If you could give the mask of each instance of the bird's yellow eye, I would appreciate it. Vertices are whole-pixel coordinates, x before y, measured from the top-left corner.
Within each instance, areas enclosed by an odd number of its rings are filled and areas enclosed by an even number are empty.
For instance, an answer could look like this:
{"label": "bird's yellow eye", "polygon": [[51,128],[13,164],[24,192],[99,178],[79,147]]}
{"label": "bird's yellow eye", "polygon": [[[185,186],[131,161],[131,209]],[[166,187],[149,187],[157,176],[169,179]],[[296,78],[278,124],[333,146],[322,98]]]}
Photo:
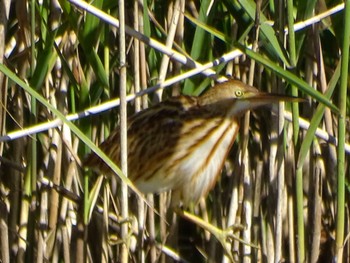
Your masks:
{"label": "bird's yellow eye", "polygon": [[244,96],[243,95],[243,91],[241,90],[236,90],[235,92],[235,96],[238,97]]}

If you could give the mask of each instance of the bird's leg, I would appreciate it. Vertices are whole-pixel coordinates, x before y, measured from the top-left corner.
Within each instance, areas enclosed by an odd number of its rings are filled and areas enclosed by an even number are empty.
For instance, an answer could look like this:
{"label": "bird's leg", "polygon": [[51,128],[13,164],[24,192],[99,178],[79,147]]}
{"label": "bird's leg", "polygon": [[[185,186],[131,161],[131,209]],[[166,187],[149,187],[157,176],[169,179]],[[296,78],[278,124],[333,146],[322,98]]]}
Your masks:
{"label": "bird's leg", "polygon": [[250,247],[259,248],[255,245],[247,242],[240,238],[236,235],[233,233],[241,230],[245,230],[243,225],[233,225],[225,229],[221,229],[205,221],[199,217],[193,214],[183,210],[179,207],[174,209],[175,213],[184,218],[192,222],[214,235],[215,238],[219,241],[226,253],[230,258],[232,260],[234,259],[233,258],[232,254],[228,245],[228,241],[232,240],[236,240],[240,242],[245,245],[252,246]]}

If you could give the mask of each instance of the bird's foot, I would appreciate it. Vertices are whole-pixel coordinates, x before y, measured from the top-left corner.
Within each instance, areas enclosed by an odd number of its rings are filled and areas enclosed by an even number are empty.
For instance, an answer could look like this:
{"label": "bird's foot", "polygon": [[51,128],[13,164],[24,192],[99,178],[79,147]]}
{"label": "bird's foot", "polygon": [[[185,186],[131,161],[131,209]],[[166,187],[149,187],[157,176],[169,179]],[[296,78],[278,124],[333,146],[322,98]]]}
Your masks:
{"label": "bird's foot", "polygon": [[176,209],[175,212],[182,217],[194,223],[210,233],[219,241],[223,248],[226,254],[233,263],[234,261],[231,249],[231,245],[233,240],[235,240],[245,245],[252,246],[250,247],[259,248],[255,245],[245,241],[235,234],[237,231],[241,231],[245,229],[244,225],[236,224],[231,226],[225,229],[221,229],[205,221],[199,217],[186,211],[180,209]]}

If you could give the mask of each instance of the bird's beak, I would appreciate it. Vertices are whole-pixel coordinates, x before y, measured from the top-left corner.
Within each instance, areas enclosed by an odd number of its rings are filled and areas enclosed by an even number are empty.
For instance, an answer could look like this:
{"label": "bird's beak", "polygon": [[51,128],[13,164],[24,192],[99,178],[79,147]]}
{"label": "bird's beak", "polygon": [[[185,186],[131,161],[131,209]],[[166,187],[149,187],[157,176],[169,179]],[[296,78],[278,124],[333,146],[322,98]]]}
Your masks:
{"label": "bird's beak", "polygon": [[259,92],[258,94],[255,94],[251,96],[237,100],[236,105],[237,106],[232,109],[232,111],[238,114],[248,110],[253,110],[259,107],[264,106],[275,103],[282,102],[303,102],[306,100],[305,99],[297,97],[290,96],[284,95],[267,93],[263,92]]}
{"label": "bird's beak", "polygon": [[263,103],[260,105],[264,105],[269,103],[286,102],[303,102],[306,100],[305,99],[297,97],[290,96],[286,95],[270,93],[260,92],[259,93],[250,97],[245,98],[250,101],[258,104]]}

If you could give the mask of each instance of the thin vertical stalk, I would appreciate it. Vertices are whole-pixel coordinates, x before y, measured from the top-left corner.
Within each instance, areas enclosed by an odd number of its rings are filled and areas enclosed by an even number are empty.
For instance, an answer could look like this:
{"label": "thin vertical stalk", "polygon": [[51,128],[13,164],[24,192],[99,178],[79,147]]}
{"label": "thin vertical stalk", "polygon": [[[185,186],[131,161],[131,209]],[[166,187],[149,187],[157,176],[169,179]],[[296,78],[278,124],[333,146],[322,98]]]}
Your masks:
{"label": "thin vertical stalk", "polygon": [[[139,44],[140,50],[140,54],[139,52],[140,60],[140,80],[141,90],[145,90],[147,87],[147,70],[146,51],[146,47],[144,42],[140,41],[140,46]],[[143,22],[144,15],[144,10],[140,9],[139,12],[139,31],[142,35],[144,32],[144,20]],[[148,100],[147,96],[142,96],[142,102],[141,100],[142,108],[147,108],[148,106]]]}
{"label": "thin vertical stalk", "polygon": [[[125,176],[127,176],[127,113],[126,90],[126,55],[125,32],[125,17],[124,0],[119,0],[119,19],[120,23],[119,34],[119,47],[120,69],[120,78],[119,82],[120,94],[120,126],[121,160],[121,169]],[[128,233],[128,224],[123,224],[121,229],[121,233],[123,241],[120,261],[123,263],[128,262],[128,243],[127,239]],[[121,213],[123,218],[128,218],[128,190],[126,184],[122,183],[121,194]]]}
{"label": "thin vertical stalk", "polygon": [[[180,15],[181,15],[180,8],[180,0],[176,0],[174,4],[171,21],[169,23],[169,30],[167,34],[166,45],[167,47],[171,48],[173,45],[176,31]],[[159,71],[159,75],[158,84],[162,84],[165,80],[168,69],[170,58],[168,55],[164,54],[162,58],[161,65]],[[158,98],[158,101],[161,101],[163,89],[159,89],[156,93]]]}
{"label": "thin vertical stalk", "polygon": [[289,251],[289,257],[288,261],[291,262],[295,262],[295,238],[295,230],[294,223],[295,225],[295,220],[294,209],[295,211],[294,204],[294,199],[292,194],[289,194],[287,198],[287,207],[288,215],[287,213],[288,219],[288,226],[289,232],[288,241],[286,241],[290,244],[288,245]]}
{"label": "thin vertical stalk", "polygon": [[78,220],[77,228],[79,232],[79,236],[77,240],[77,252],[75,260],[79,263],[81,262],[85,262],[86,258],[86,246],[87,228],[86,228],[89,216],[90,205],[89,204],[89,177],[87,173],[84,176],[84,197],[83,195],[84,201],[83,218],[78,217],[79,222]]}
{"label": "thin vertical stalk", "polygon": [[[303,262],[305,257],[304,231],[303,208],[303,179],[302,170],[298,170],[296,177],[296,187],[297,227],[297,231],[298,235],[297,244],[300,262]],[[294,8],[293,4],[293,0],[287,0],[287,10],[288,32],[288,39],[290,59],[290,64],[292,68],[296,67],[297,62],[296,53],[295,37],[294,28],[294,19],[293,12]],[[298,103],[292,103],[292,115],[293,119],[292,123],[293,127],[293,137],[294,151],[298,150],[297,149],[299,128],[299,122],[298,124],[299,114],[299,109]],[[291,91],[293,96],[298,96],[298,92],[297,88],[293,85],[291,85]],[[290,252],[290,259],[295,256]],[[289,225],[293,227],[293,223]],[[292,220],[292,217],[289,218]]]}
{"label": "thin vertical stalk", "polygon": [[[20,219],[19,242],[19,250],[22,250],[24,252],[28,252],[28,243],[30,243],[30,240],[28,240],[28,221],[30,220],[29,209],[32,196],[32,187],[35,187],[36,182],[37,166],[37,138],[35,134],[31,139],[30,148],[27,153],[29,165],[28,164],[28,169],[24,175],[23,191],[22,196],[20,215]],[[30,5],[31,29],[31,60],[30,75],[33,76],[33,72],[35,67],[35,26],[35,2],[36,1],[32,0]],[[36,100],[32,95],[31,100],[31,110],[30,121],[32,124],[36,123],[37,113],[37,105]],[[18,253],[18,260],[24,260],[25,253]]]}
{"label": "thin vertical stalk", "polygon": [[[137,256],[139,262],[145,262],[146,251],[143,240],[144,240],[145,218],[145,207],[144,203],[142,199],[138,198],[138,213],[137,215],[139,236],[138,241],[140,245],[140,249]],[[140,92],[141,82],[141,76],[140,53],[140,41],[136,38],[134,39],[133,48],[134,52],[133,56],[134,68],[134,81],[133,79],[134,87],[134,92],[136,93]],[[134,0],[134,30],[139,31],[141,22],[142,18],[141,14],[142,14],[141,9],[139,9],[139,4],[138,0]],[[141,110],[141,106],[142,102],[140,97],[134,99],[135,107],[135,112],[139,112]]]}
{"label": "thin vertical stalk", "polygon": [[[9,215],[8,217],[9,211],[5,204],[5,198],[2,193],[0,196],[1,199],[0,204],[0,251],[2,251],[0,255],[0,260],[3,262],[10,262],[10,242],[8,231],[9,227],[8,223]],[[4,7],[0,11],[0,63],[2,64],[4,59],[5,45],[6,32],[7,22],[9,18],[10,1],[2,1]],[[5,109],[7,106],[7,81],[5,75],[2,73],[0,73],[0,102],[3,106],[3,109],[0,109],[0,134],[3,135],[6,131],[5,127],[6,123],[6,113]],[[5,143],[0,143],[0,155],[2,157]],[[0,186],[3,190],[5,186],[1,181]],[[3,164],[0,164],[2,170]]]}
{"label": "thin vertical stalk", "polygon": [[[110,51],[109,45],[105,45],[104,48],[104,69],[107,74],[106,75],[108,81],[109,83],[109,74],[108,74],[110,70],[110,61],[109,57]],[[104,36],[106,40],[106,44],[107,43],[111,40],[109,40],[110,27],[107,23],[105,26],[105,32]]]}
{"label": "thin vertical stalk", "polygon": [[[148,217],[147,215],[148,227],[149,237],[151,240],[155,240],[156,236],[155,218],[155,214],[153,210],[154,209],[148,209]],[[156,247],[151,245],[149,255],[151,262],[155,262],[157,258],[156,249]],[[152,207],[154,207],[155,203],[154,202],[154,197],[152,194],[148,194],[147,196],[147,200],[151,206]]]}
{"label": "thin vertical stalk", "polygon": [[346,116],[347,83],[348,79],[349,48],[350,38],[350,0],[345,1],[345,10],[344,33],[342,52],[341,63],[341,77],[339,96],[338,137],[337,160],[338,158],[337,177],[337,213],[336,222],[337,226],[336,231],[336,262],[342,262],[343,253],[344,231],[345,205],[345,150]]}
{"label": "thin vertical stalk", "polygon": [[303,203],[303,181],[302,168],[296,170],[296,200],[297,226],[297,231],[298,235],[297,242],[297,249],[298,253],[297,258],[298,258],[298,262],[304,262],[305,257],[304,236],[304,225],[303,214],[304,210]]}
{"label": "thin vertical stalk", "polygon": [[[33,75],[33,71],[35,68],[35,51],[36,53],[35,46],[35,29],[36,25],[35,20],[35,1],[33,0],[31,2],[31,44],[32,42],[31,49],[31,75]],[[36,186],[37,162],[36,155],[37,157],[37,142],[36,135],[34,135],[32,139],[31,148],[31,163],[32,161],[31,169],[31,173],[32,179],[31,177],[32,187],[35,188]],[[31,121],[34,125],[36,123],[37,115],[37,104],[36,99],[32,96],[31,103]]]}
{"label": "thin vertical stalk", "polygon": [[[287,16],[288,22],[288,42],[290,58],[290,64],[293,69],[296,65],[297,61],[296,54],[295,35],[294,30],[294,21],[293,12],[294,8],[293,5],[293,0],[288,0],[287,3],[287,8],[288,12]],[[299,126],[298,122],[299,112],[298,103],[292,103],[293,125],[293,141],[294,145],[296,145],[298,140]],[[291,90],[292,91],[292,95],[297,97],[298,95],[298,90],[293,84]]]}
{"label": "thin vertical stalk", "polygon": [[[252,181],[249,167],[251,166],[249,159],[248,145],[249,137],[249,132],[250,112],[247,112],[244,117],[244,130],[243,132],[244,136],[242,142],[242,159],[244,191],[244,199],[243,203],[244,213],[244,221],[247,227],[245,231],[243,231],[243,240],[248,243],[251,243],[252,236],[253,212],[253,183]],[[261,8],[261,0],[256,1],[255,26],[253,48],[251,48],[256,52],[258,48],[260,16]],[[252,250],[251,246],[243,245],[243,262],[252,262]],[[255,61],[251,60],[250,68],[249,71],[248,84],[253,86],[254,82],[255,70]]]}
{"label": "thin vertical stalk", "polygon": [[[140,42],[139,40],[135,38],[134,41],[133,48],[134,52],[133,56],[134,64],[134,92],[136,93],[140,92]],[[134,0],[134,28],[137,32],[139,29],[139,4],[137,0]],[[139,98],[135,98],[135,112],[137,112],[141,110],[141,99]]]}
{"label": "thin vertical stalk", "polygon": [[[283,244],[283,219],[285,211],[285,164],[286,166],[285,157],[286,156],[285,149],[286,143],[285,145],[284,114],[285,105],[284,102],[278,103],[278,113],[274,121],[273,129],[271,134],[275,133],[276,139],[274,147],[271,142],[271,153],[273,148],[275,150],[273,159],[270,159],[270,167],[271,179],[275,178],[276,182],[273,182],[273,196],[276,197],[276,209],[274,229],[274,262],[280,262],[283,256],[282,252]],[[283,27],[285,23],[286,16],[283,11],[285,8],[284,2],[279,1],[277,5],[276,18],[278,17],[276,28],[279,32],[283,32]],[[277,91],[281,89],[282,83],[280,80],[276,80]],[[279,34],[278,37],[282,44],[285,40],[283,34]]]}

